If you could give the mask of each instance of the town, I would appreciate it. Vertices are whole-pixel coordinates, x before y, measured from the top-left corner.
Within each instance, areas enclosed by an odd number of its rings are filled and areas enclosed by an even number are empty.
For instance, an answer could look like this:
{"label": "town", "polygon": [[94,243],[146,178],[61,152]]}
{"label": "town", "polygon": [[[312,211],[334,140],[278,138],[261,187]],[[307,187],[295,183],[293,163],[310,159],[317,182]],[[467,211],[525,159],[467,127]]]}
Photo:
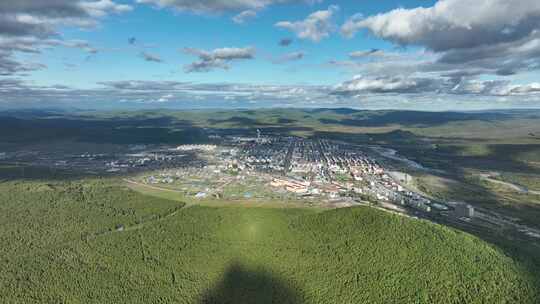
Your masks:
{"label": "town", "polygon": [[211,143],[172,145],[128,145],[125,150],[111,152],[105,151],[64,154],[56,152],[31,151],[1,152],[0,157],[4,162],[48,168],[53,171],[58,170],[79,171],[85,174],[101,175],[105,174],[122,176],[130,182],[166,191],[174,191],[186,199],[201,200],[284,202],[293,205],[302,205],[329,208],[337,208],[367,205],[390,212],[417,218],[422,218],[454,226],[493,230],[512,229],[527,238],[540,238],[540,231],[522,225],[507,217],[462,202],[438,200],[423,194],[414,187],[413,177],[393,164],[400,161],[411,170],[425,169],[421,165],[398,155],[397,151],[378,146],[360,146],[328,139],[309,139],[295,136],[263,135],[258,129],[256,136],[236,135],[209,135]]}
{"label": "town", "polygon": [[[221,138],[221,145],[181,145],[157,157],[162,160],[165,154],[169,157],[175,152],[196,155],[180,167],[166,168],[144,173],[139,181],[148,184],[162,184],[169,188],[184,191],[186,195],[201,198],[209,197],[234,199],[241,198],[275,198],[314,201],[331,206],[350,206],[370,202],[374,202],[387,209],[403,213],[410,209],[420,212],[445,212],[454,211],[465,220],[474,216],[474,208],[464,203],[446,203],[434,201],[414,191],[407,186],[411,177],[405,173],[386,169],[383,164],[383,157],[368,147],[361,147],[324,139],[313,140],[290,136],[263,136],[259,133],[257,137],[242,137],[234,136]],[[226,191],[232,188],[236,191]],[[189,160],[183,155],[185,161]]]}
{"label": "town", "polygon": [[259,130],[256,136],[214,136],[220,144],[182,145],[172,149],[191,155],[191,165],[185,163],[182,167],[169,168],[140,174],[135,182],[141,183],[164,189],[179,191],[189,198],[203,200],[207,199],[261,201],[278,200],[284,202],[298,202],[311,206],[335,208],[367,205],[390,212],[415,218],[422,218],[448,225],[478,229],[495,230],[510,229],[516,231],[525,239],[536,239],[540,237],[540,231],[517,223],[510,218],[480,208],[476,208],[465,202],[436,200],[425,195],[418,191],[411,185],[412,177],[406,173],[395,169],[387,162],[399,160],[414,169],[423,168],[418,164],[396,155],[395,150],[388,154],[384,148],[373,146],[361,146],[325,139],[309,139],[291,136],[262,136]]}

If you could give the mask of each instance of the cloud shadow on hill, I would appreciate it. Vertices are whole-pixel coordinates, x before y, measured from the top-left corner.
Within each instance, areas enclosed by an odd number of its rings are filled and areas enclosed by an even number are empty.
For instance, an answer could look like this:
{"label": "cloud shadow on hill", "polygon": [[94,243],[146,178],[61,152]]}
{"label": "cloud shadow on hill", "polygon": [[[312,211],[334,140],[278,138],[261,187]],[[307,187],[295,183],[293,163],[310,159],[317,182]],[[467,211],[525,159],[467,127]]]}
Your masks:
{"label": "cloud shadow on hill", "polygon": [[248,118],[250,117],[233,116],[233,117],[226,119],[208,119],[208,122],[212,125],[227,123],[240,126],[247,126],[251,127],[256,126],[270,126],[273,124],[269,124],[261,122],[256,119]]}
{"label": "cloud shadow on hill", "polygon": [[514,112],[510,111],[506,112],[501,111],[481,112],[432,112],[410,111],[345,111],[327,110],[326,112],[332,114],[345,115],[340,118],[323,117],[318,120],[321,124],[339,125],[349,127],[379,127],[397,125],[407,127],[433,127],[455,122],[478,121],[492,122],[513,119],[518,115],[522,117],[537,118],[539,114],[536,112],[526,114],[519,112]]}

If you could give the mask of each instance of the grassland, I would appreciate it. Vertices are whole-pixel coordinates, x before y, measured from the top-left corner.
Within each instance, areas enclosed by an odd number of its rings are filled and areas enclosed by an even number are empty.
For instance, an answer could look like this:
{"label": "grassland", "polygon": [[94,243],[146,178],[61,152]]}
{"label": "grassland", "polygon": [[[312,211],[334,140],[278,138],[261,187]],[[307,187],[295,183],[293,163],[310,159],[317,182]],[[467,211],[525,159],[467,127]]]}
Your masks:
{"label": "grassland", "polygon": [[142,195],[127,188],[122,181],[106,179],[94,180],[48,181],[10,181],[0,183],[0,252],[3,268],[0,274],[0,297],[4,303],[538,303],[540,295],[537,260],[515,259],[499,249],[467,234],[426,222],[393,215],[365,207],[327,211],[296,209],[192,206],[186,209],[181,202]]}
{"label": "grassland", "polygon": [[144,195],[170,200],[182,202],[187,206],[200,205],[198,206],[221,207],[246,207],[250,208],[254,207],[275,208],[311,208],[309,204],[296,200],[286,200],[267,198],[236,198],[214,198],[210,197],[206,198],[196,198],[192,195],[188,195],[183,191],[176,190],[162,185],[150,185],[138,182],[132,179],[124,179],[125,185],[131,189]]}

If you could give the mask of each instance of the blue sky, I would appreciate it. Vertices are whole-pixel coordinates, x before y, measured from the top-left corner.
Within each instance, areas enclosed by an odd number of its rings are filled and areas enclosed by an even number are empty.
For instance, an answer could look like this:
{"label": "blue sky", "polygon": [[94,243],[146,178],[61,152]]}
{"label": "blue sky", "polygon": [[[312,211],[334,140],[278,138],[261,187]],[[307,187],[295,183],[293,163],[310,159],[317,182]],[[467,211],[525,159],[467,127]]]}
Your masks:
{"label": "blue sky", "polygon": [[[94,0],[55,0],[48,6],[37,0],[29,0],[22,4],[0,4],[0,41],[0,89],[6,97],[0,108],[61,106],[98,108],[102,106],[195,108],[202,107],[333,107],[423,109],[427,110],[532,107],[539,107],[540,80],[538,74],[540,50],[540,5],[531,0],[494,0],[475,3],[463,0],[417,1],[235,0],[136,0],[132,1]],[[290,46],[279,45],[281,39],[291,39]],[[250,17],[239,21],[242,14]]]}
{"label": "blue sky", "polygon": [[[84,63],[86,55],[71,49],[59,48],[43,53],[39,60],[51,67],[35,74],[34,79],[45,84],[56,84],[60,79],[64,84],[85,87],[102,80],[104,73],[108,73],[109,80],[128,80],[134,78],[142,80],[169,79],[180,81],[215,82],[225,81],[276,84],[301,83],[320,84],[337,83],[348,78],[342,71],[320,68],[319,66],[332,59],[346,59],[348,53],[361,49],[381,48],[390,50],[395,47],[390,43],[367,35],[350,39],[335,34],[319,43],[303,40],[297,40],[288,48],[278,46],[278,41],[283,38],[295,38],[295,34],[275,27],[275,23],[285,20],[301,20],[314,11],[327,9],[330,2],[310,5],[303,3],[291,5],[278,5],[267,8],[255,19],[240,25],[231,20],[235,13],[217,13],[213,15],[206,15],[177,12],[165,9],[159,9],[146,5],[135,5],[133,11],[127,14],[107,18],[98,28],[90,30],[86,29],[70,28],[61,31],[65,39],[80,39],[88,41],[98,48],[115,49],[120,51],[105,51]],[[246,47],[251,45],[259,50],[259,58],[248,63],[240,63],[235,66],[233,71],[217,71],[201,74],[182,74],[182,66],[191,62],[194,58],[179,51],[186,46],[209,50],[225,47]],[[336,22],[358,13],[369,15],[379,13],[397,7],[414,7],[427,4],[431,1],[346,1],[339,2],[340,10],[336,15]],[[293,64],[276,66],[264,57],[279,56],[295,51],[302,51],[306,53],[305,60]],[[153,64],[140,59],[139,52],[142,47],[130,47],[127,40],[131,37],[135,37],[140,45],[148,45],[147,52],[158,55],[164,60],[164,64]],[[64,62],[82,65],[83,72],[65,69]]]}

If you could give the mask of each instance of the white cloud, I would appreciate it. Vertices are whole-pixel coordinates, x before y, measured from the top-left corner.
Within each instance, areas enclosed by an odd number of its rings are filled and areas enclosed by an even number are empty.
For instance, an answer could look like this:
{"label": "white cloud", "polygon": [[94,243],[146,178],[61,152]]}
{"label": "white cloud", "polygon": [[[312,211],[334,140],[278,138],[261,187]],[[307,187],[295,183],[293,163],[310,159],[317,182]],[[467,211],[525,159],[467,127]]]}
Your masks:
{"label": "white cloud", "polygon": [[497,81],[493,80],[489,81],[482,81],[473,79],[469,79],[463,78],[450,90],[450,93],[457,94],[462,94],[485,95],[509,95],[509,81]]}
{"label": "white cloud", "polygon": [[193,48],[185,48],[183,51],[187,54],[198,56],[199,60],[190,64],[185,66],[184,69],[187,73],[194,72],[208,72],[218,68],[224,69],[226,70],[230,68],[230,62],[234,60],[246,60],[253,59],[255,54],[255,49],[252,47],[248,47],[244,48],[221,48],[209,51]]}
{"label": "white cloud", "polygon": [[[401,46],[419,46],[427,50],[426,56],[401,60],[390,58],[375,57],[371,51],[351,53],[350,58],[370,58],[375,62],[333,61],[337,65],[344,66],[375,77],[382,77],[390,75],[405,77],[429,77],[442,83],[453,83],[455,88],[450,94],[484,94],[488,96],[514,94],[519,91],[532,92],[525,87],[516,88],[513,94],[510,85],[502,85],[506,82],[510,82],[512,75],[540,70],[540,0],[485,0],[479,1],[457,0],[439,0],[433,6],[408,9],[400,8],[376,15],[370,16],[354,15],[342,26],[341,31],[344,36],[351,37],[359,30],[366,30],[375,36],[389,41]],[[481,75],[494,78],[507,77],[503,80],[485,81],[479,80]]]}
{"label": "white cloud", "polygon": [[124,4],[119,4],[110,0],[100,0],[96,1],[82,0],[52,0],[48,1],[38,0],[18,0],[16,1],[2,1],[0,4],[0,35],[5,36],[26,36],[45,37],[55,34],[55,27],[63,25],[69,25],[86,27],[96,25],[98,19],[106,16],[110,14],[118,14],[127,12],[132,10],[131,6]]}
{"label": "white cloud", "polygon": [[472,2],[468,0],[440,0],[433,7],[408,9],[401,8],[385,13],[365,18],[353,17],[342,28],[342,33],[347,36],[353,35],[357,31],[361,29],[367,29],[375,35],[402,45],[422,45],[437,51],[445,51],[450,49],[469,48],[517,40],[527,36],[540,27],[540,1],[534,0],[516,0],[512,1],[504,0],[476,1]]}
{"label": "white cloud", "polygon": [[289,2],[312,3],[317,3],[323,0],[137,0],[137,3],[154,5],[160,8],[172,8],[179,11],[186,11],[198,13],[214,13],[233,12],[253,10],[257,11],[270,5]]}
{"label": "white cloud", "polygon": [[257,11],[253,10],[246,10],[236,15],[232,18],[233,22],[237,23],[238,24],[242,24],[246,22],[249,19],[255,18],[257,15]]}
{"label": "white cloud", "polygon": [[351,59],[364,59],[368,58],[385,59],[389,59],[393,58],[397,59],[403,56],[402,54],[394,53],[390,53],[383,50],[377,49],[373,49],[369,50],[355,51],[348,54]]}
{"label": "white cloud", "polygon": [[80,106],[94,108],[98,107],[103,101],[108,106],[114,106],[116,102],[125,106],[129,104],[133,106],[160,103],[168,103],[168,106],[207,107],[230,107],[233,100],[237,106],[246,106],[254,101],[266,107],[304,104],[308,100],[321,104],[335,101],[337,97],[327,95],[330,88],[322,86],[296,85],[261,85],[225,83],[209,84],[200,84],[171,81],[114,81],[98,83],[98,87],[83,90],[64,86],[36,86],[18,79],[0,79],[0,91],[3,97],[0,101],[0,108],[23,106],[49,107],[54,106]]}
{"label": "white cloud", "polygon": [[166,103],[167,108],[206,108],[249,107],[255,100],[258,107],[360,107],[366,109],[418,109],[445,110],[526,107],[537,107],[540,100],[540,93],[523,93],[527,91],[537,91],[540,87],[538,83],[515,85],[500,82],[498,88],[513,88],[513,92],[505,94],[491,95],[478,94],[473,92],[442,91],[435,95],[431,93],[437,86],[434,82],[429,87],[421,84],[427,80],[399,78],[386,80],[357,77],[348,87],[344,85],[333,88],[327,86],[307,85],[265,85],[222,83],[208,83],[202,84],[171,81],[114,81],[98,83],[97,87],[86,89],[80,89],[64,86],[40,86],[18,79],[0,78],[0,92],[2,96],[0,108],[35,107],[73,107],[97,109],[103,106],[112,107],[116,106],[129,107],[154,107],[156,103]]}
{"label": "white cloud", "polygon": [[174,95],[172,94],[167,94],[162,96],[156,101],[161,102],[167,102],[174,98]]}
{"label": "white cloud", "polygon": [[358,13],[349,18],[341,28],[341,34],[348,38],[352,38],[361,27],[358,23],[364,18],[364,14]]}
{"label": "white cloud", "polygon": [[273,1],[261,0],[137,0],[137,3],[152,4],[162,8],[165,7],[170,7],[180,11],[189,11],[203,13],[211,13],[229,11],[234,11],[252,9],[260,9],[271,3]]}
{"label": "white cloud", "polygon": [[299,38],[306,39],[316,42],[318,42],[327,37],[335,30],[335,26],[333,19],[334,14],[339,10],[339,6],[332,5],[326,10],[317,11],[308,16],[305,20],[292,22],[290,21],[282,21],[275,24],[276,27],[286,29],[296,33]]}
{"label": "white cloud", "polygon": [[16,53],[24,53],[39,54],[44,49],[56,47],[62,47],[78,49],[82,50],[92,55],[98,53],[99,49],[95,48],[88,42],[81,40],[69,40],[47,39],[32,37],[4,37],[0,36],[0,75],[7,76],[19,74],[24,74],[31,71],[44,69],[46,68],[45,64],[26,62],[16,59]]}
{"label": "white cloud", "polygon": [[369,96],[373,94],[381,95],[396,94],[404,95],[413,94],[421,95],[427,97],[434,97],[440,95],[457,96],[455,95],[467,96],[498,97],[511,96],[523,96],[527,97],[540,96],[540,83],[514,84],[507,80],[482,80],[467,78],[454,79],[441,77],[437,78],[405,76],[381,76],[377,77],[367,76],[355,76],[352,80],[346,81],[334,87],[333,94],[344,96]]}
{"label": "white cloud", "polygon": [[367,77],[359,75],[350,80],[340,84],[335,87],[334,93],[341,95],[351,95],[371,93],[379,93],[383,94],[388,93],[417,93],[431,91],[435,90],[435,84],[432,79],[424,78],[400,77],[402,76],[390,77]]}
{"label": "white cloud", "polygon": [[128,12],[132,10],[131,6],[123,4],[117,4],[110,0],[100,0],[98,1],[87,2],[85,1],[80,3],[80,6],[91,16],[97,18],[107,16],[105,15],[113,13],[118,14]]}
{"label": "white cloud", "polygon": [[98,50],[85,41],[63,41],[56,28],[63,26],[90,27],[97,25],[100,19],[110,14],[119,14],[132,10],[131,6],[124,4],[119,4],[110,0],[29,0],[18,0],[14,1],[0,1],[0,75],[13,75],[27,72],[32,70],[45,68],[44,64],[34,64],[26,62],[20,62],[16,55],[21,52],[26,53],[40,53],[42,48],[61,46],[81,49],[91,54],[96,54]]}
{"label": "white cloud", "polygon": [[521,95],[524,94],[532,94],[530,93],[536,94],[540,94],[540,83],[536,82],[537,83],[533,83],[522,85],[516,85],[510,86],[508,91],[510,95],[511,94]]}
{"label": "white cloud", "polygon": [[451,90],[453,93],[462,94],[472,94],[494,96],[523,96],[540,95],[540,83],[516,84],[512,84],[508,81],[490,81],[468,80],[463,80]]}

